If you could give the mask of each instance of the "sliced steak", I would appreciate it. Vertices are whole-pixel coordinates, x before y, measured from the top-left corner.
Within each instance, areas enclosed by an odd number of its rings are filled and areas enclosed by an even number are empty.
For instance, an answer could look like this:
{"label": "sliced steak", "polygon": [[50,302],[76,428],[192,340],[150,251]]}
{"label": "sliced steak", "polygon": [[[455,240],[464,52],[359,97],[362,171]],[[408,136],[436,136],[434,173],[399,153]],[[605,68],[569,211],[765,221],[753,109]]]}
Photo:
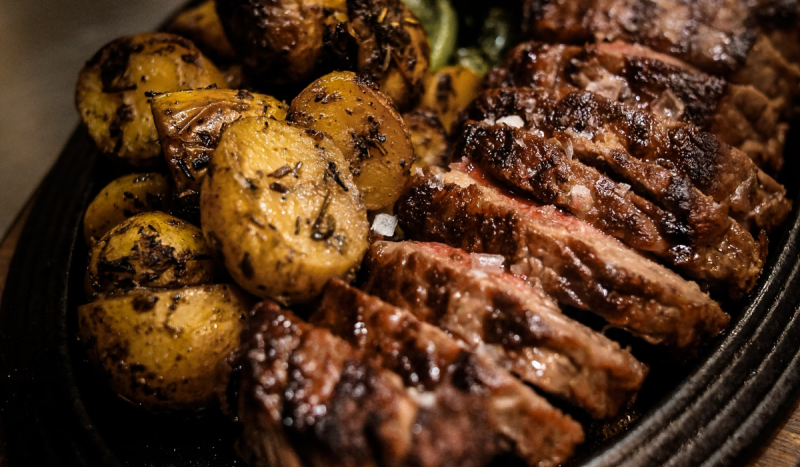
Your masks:
{"label": "sliced steak", "polygon": [[376,242],[371,247],[366,264],[370,275],[364,289],[398,307],[410,310],[420,319],[439,326],[463,340],[473,349],[482,349],[504,367],[539,388],[587,410],[594,417],[603,418],[612,416],[633,399],[647,374],[647,367],[613,341],[562,315],[557,304],[532,277],[530,285],[509,273],[472,269],[471,254],[439,243],[402,242],[398,243]]}
{"label": "sliced steak", "polygon": [[471,252],[503,255],[516,271],[538,279],[546,291],[563,303],[597,313],[613,325],[624,328],[652,343],[661,343],[689,352],[718,334],[728,323],[729,317],[697,284],[686,281],[671,271],[647,259],[586,223],[551,206],[543,206],[511,196],[485,181],[458,171],[452,171],[444,176],[417,175],[395,206],[402,229],[411,239],[445,243]]}
{"label": "sliced steak", "polygon": [[532,132],[503,125],[494,125],[469,121],[465,126],[455,154],[468,159],[494,178],[517,190],[531,194],[534,199],[545,204],[553,204],[566,210],[604,232],[619,239],[635,249],[655,255],[684,273],[709,286],[722,286],[737,296],[750,291],[761,273],[764,250],[737,222],[728,220],[728,227],[715,235],[706,235],[695,230],[679,212],[674,214],[663,209],[633,192],[629,185],[618,183],[568,154],[557,140],[548,140]]}
{"label": "sliced steak", "polygon": [[485,414],[489,426],[479,428],[496,436],[531,465],[546,466],[558,466],[573,453],[575,445],[584,440],[581,426],[556,409],[510,374],[493,363],[487,356],[469,351],[466,346],[436,327],[418,320],[410,312],[397,308],[346,284],[336,278],[327,285],[319,309],[312,317],[312,322],[328,328],[389,370],[397,372],[411,389],[418,391],[422,407],[447,404],[452,400],[461,401],[464,411],[479,411]]}
{"label": "sliced steak", "polygon": [[632,185],[635,191],[671,212],[695,219],[692,223],[699,232],[710,231],[713,236],[727,229],[728,215],[753,232],[770,231],[785,220],[792,206],[785,196],[785,189],[767,174],[757,168],[747,155],[721,142],[714,136],[686,123],[672,122],[648,112],[638,110],[587,91],[570,91],[539,88],[500,88],[486,91],[475,101],[467,113],[471,120],[495,122],[504,117],[515,116],[523,120],[525,128],[547,138],[554,138],[566,147],[571,147],[575,157],[587,164],[596,166],[608,175]]}
{"label": "sliced steak", "polygon": [[776,171],[782,167],[783,151],[788,124],[783,116],[790,111],[790,103],[782,99],[771,99],[752,86],[729,84],[723,79],[700,72],[680,61],[640,46],[617,42],[583,46],[553,45],[536,42],[528,42],[519,45],[511,52],[502,66],[495,69],[486,77],[487,87],[550,87],[573,86],[638,109],[652,112],[668,120],[689,123],[714,134],[722,141],[743,151],[761,167]]}
{"label": "sliced steak", "polygon": [[239,412],[243,427],[240,452],[253,467],[300,466],[484,466],[494,455],[508,450],[498,444],[488,425],[486,407],[466,405],[471,399],[455,394],[453,399],[430,404],[405,388],[399,376],[364,359],[363,355],[325,329],[314,328],[276,305],[261,304],[248,325],[244,337],[244,368]]}

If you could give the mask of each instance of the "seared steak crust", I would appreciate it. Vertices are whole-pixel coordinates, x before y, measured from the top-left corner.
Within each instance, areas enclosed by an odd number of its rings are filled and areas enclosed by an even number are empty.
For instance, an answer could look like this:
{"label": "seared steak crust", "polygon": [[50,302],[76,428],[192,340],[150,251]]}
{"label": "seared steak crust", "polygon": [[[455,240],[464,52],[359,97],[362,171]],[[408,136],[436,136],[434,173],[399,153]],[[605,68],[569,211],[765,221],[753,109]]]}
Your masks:
{"label": "seared steak crust", "polygon": [[717,236],[729,226],[729,216],[751,231],[771,230],[786,220],[792,204],[785,198],[785,189],[767,174],[757,168],[746,155],[691,125],[667,120],[586,91],[574,91],[537,88],[499,88],[484,92],[468,110],[468,119],[496,121],[503,117],[518,116],[524,120],[526,129],[536,132],[546,138],[555,138],[564,146],[573,148],[574,156],[586,164],[598,166],[603,172],[632,185],[635,191],[671,212],[686,217],[697,232]]}
{"label": "seared steak crust", "polygon": [[464,156],[489,174],[512,188],[531,194],[539,202],[559,206],[604,232],[621,240],[633,248],[655,255],[692,277],[710,286],[723,285],[738,294],[751,290],[760,274],[763,264],[762,249],[737,222],[728,222],[729,227],[714,237],[699,235],[686,221],[685,217],[673,215],[633,192],[628,185],[618,183],[567,154],[556,140],[548,141],[532,132],[503,125],[490,125],[479,122],[466,122],[455,156]]}
{"label": "seared steak crust", "polygon": [[367,361],[352,347],[326,330],[312,327],[274,304],[261,304],[244,332],[244,366],[239,414],[244,427],[239,450],[249,465],[257,467],[346,466],[483,466],[497,451],[489,432],[480,408],[466,407],[462,401],[454,400],[424,407],[406,390],[398,376]]}
{"label": "seared steak crust", "polygon": [[723,79],[696,71],[686,64],[643,47],[624,43],[604,43],[585,46],[553,45],[536,42],[528,42],[519,45],[511,52],[502,67],[494,69],[486,78],[487,87],[509,87],[513,86],[558,88],[567,85],[590,91],[641,110],[650,111],[668,120],[689,123],[714,134],[722,141],[746,152],[760,167],[778,171],[783,164],[783,149],[788,126],[783,116],[790,108],[785,99],[771,99],[752,86],[729,84]]}
{"label": "seared steak crust", "polygon": [[[462,344],[437,327],[420,321],[409,312],[395,307],[348,285],[335,278],[327,286],[319,309],[312,317],[312,323],[329,328],[383,367],[399,373],[409,387],[419,392],[422,405],[447,405],[456,400],[465,414],[475,414],[478,423],[466,432],[475,431],[498,439],[488,447],[509,445],[530,464],[543,467],[559,465],[571,455],[576,444],[584,439],[580,425],[548,404],[545,400],[483,355],[471,352]],[[475,441],[467,439],[459,443],[470,443]]]}
{"label": "seared steak crust", "polygon": [[446,175],[444,181],[430,175],[414,177],[411,186],[396,204],[400,225],[407,235],[415,240],[440,242],[472,252],[502,255],[519,271],[538,279],[546,291],[563,303],[597,313],[612,324],[626,329],[652,343],[662,343],[680,349],[691,350],[719,333],[729,321],[728,315],[696,285],[643,257],[582,221],[559,211],[554,206],[543,206],[513,197],[454,170]]}
{"label": "seared steak crust", "polygon": [[483,349],[504,367],[535,386],[581,407],[597,418],[613,416],[635,396],[647,373],[647,367],[613,341],[562,315],[556,302],[536,283],[532,286],[509,274],[472,270],[469,253],[437,243],[403,242],[399,243],[377,242],[372,245],[366,263],[370,275],[364,289],[399,307],[408,309],[420,319],[439,326],[463,340],[473,349]]}

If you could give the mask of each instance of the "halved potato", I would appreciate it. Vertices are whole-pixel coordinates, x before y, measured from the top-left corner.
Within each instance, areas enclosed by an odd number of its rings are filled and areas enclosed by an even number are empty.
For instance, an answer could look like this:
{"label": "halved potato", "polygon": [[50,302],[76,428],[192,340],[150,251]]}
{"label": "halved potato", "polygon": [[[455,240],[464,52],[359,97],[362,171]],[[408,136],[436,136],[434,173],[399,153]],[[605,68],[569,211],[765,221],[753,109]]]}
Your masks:
{"label": "halved potato", "polygon": [[164,33],[150,33],[118,39],[102,48],[84,67],[79,75],[76,92],[76,104],[81,117],[93,139],[101,151],[112,157],[139,167],[152,167],[162,162],[161,149],[159,145],[150,107],[150,100],[156,93],[211,86],[226,87],[225,77],[191,42],[180,36]]}
{"label": "halved potato", "polygon": [[244,118],[227,127],[215,152],[201,191],[201,216],[203,232],[209,245],[218,255],[235,281],[248,291],[258,296],[287,302],[303,302],[313,299],[332,277],[353,278],[367,247],[368,222],[363,202],[347,168],[347,162],[331,139],[319,132],[266,118]]}
{"label": "halved potato", "polygon": [[267,95],[254,94],[244,90],[202,89],[161,94],[153,99],[152,112],[160,143],[176,185],[177,196],[183,209],[195,210],[199,208],[199,192],[209,163],[223,131],[229,124],[243,117],[272,117],[283,121],[286,117],[287,105]]}
{"label": "halved potato", "polygon": [[103,294],[119,294],[137,287],[166,288],[172,289],[212,283],[214,279],[214,265],[200,229],[179,219],[160,212],[138,214],[117,226],[96,242],[91,251],[86,277],[86,292],[91,299]]}
{"label": "halved potato", "polygon": [[439,118],[449,135],[454,131],[453,125],[457,120],[460,113],[469,106],[481,91],[482,78],[466,67],[460,66],[451,66],[440,69],[427,80],[424,96],[418,108],[434,112]]}
{"label": "halved potato", "polygon": [[171,189],[168,179],[163,175],[156,173],[145,173],[143,174],[132,174],[121,177],[113,181],[108,185],[96,196],[87,209],[84,219],[84,234],[87,245],[92,245],[114,227],[129,218],[142,212],[161,211],[167,211],[170,205]]}
{"label": "halved potato", "polygon": [[220,388],[227,384],[229,373],[221,362],[239,346],[243,322],[252,305],[252,300],[233,285],[208,285],[177,290],[135,290],[123,296],[101,299],[78,308],[78,321],[80,335],[87,348],[89,359],[108,376],[112,389],[127,400],[148,409],[171,410],[193,410],[213,405]]}
{"label": "halved potato", "polygon": [[226,35],[216,9],[216,4],[214,0],[206,0],[198,5],[180,12],[167,27],[168,31],[185,37],[191,41],[208,56],[220,63],[231,63],[235,58],[235,52]]}
{"label": "halved potato", "polygon": [[290,119],[300,125],[330,135],[347,160],[355,182],[363,196],[368,210],[376,210],[393,204],[399,196],[409,177],[410,168],[414,161],[414,154],[408,130],[403,120],[389,100],[366,80],[351,72],[336,72],[320,78],[303,91],[292,103],[290,110]]}
{"label": "halved potato", "polygon": [[421,168],[431,166],[445,167],[449,161],[450,149],[446,132],[437,116],[430,112],[416,111],[405,115],[403,118],[409,130],[416,158],[413,168]]}

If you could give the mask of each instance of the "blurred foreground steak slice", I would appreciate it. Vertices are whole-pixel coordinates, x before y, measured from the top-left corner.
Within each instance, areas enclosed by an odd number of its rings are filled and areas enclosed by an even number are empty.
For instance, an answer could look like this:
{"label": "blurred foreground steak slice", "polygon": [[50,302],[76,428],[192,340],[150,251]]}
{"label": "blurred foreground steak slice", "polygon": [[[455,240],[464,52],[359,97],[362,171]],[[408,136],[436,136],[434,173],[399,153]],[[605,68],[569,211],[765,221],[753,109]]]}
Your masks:
{"label": "blurred foreground steak slice", "polygon": [[465,341],[472,349],[482,349],[501,365],[542,390],[582,407],[594,417],[603,418],[612,416],[634,398],[647,373],[647,367],[613,341],[562,315],[557,304],[534,280],[534,287],[508,273],[472,269],[470,254],[438,243],[403,242],[399,243],[377,242],[371,246],[366,265],[370,275],[364,289],[398,307],[410,310],[419,318],[440,327]]}
{"label": "blurred foreground steak slice", "polygon": [[685,218],[667,211],[637,194],[626,184],[619,183],[573,157],[555,140],[549,141],[533,132],[509,126],[470,121],[465,124],[456,155],[466,158],[494,178],[519,191],[531,194],[534,199],[545,204],[553,204],[568,211],[607,234],[619,239],[636,250],[654,255],[708,286],[721,286],[726,290],[733,290],[735,294],[750,291],[761,273],[764,249],[736,222],[728,219],[727,227],[715,235],[700,235]]}
{"label": "blurred foreground steak slice", "polygon": [[519,44],[508,56],[502,66],[494,69],[486,78],[486,87],[549,87],[574,86],[641,110],[649,111],[668,120],[689,123],[716,135],[720,140],[737,148],[749,155],[759,167],[773,171],[781,170],[783,162],[783,151],[792,103],[782,98],[771,98],[752,86],[732,84],[721,78],[702,73],[685,63],[642,46],[619,42],[577,46],[558,44],[548,44],[533,41]]}
{"label": "blurred foreground steak slice", "polygon": [[[560,465],[573,453],[575,445],[583,441],[583,432],[580,426],[480,352],[471,352],[461,343],[437,327],[421,321],[408,311],[390,305],[334,278],[326,287],[319,310],[310,318],[312,323],[331,329],[335,334],[347,340],[367,358],[379,362],[382,367],[398,373],[423,407],[437,407],[439,413],[452,413],[456,423],[460,421],[464,434],[473,436],[460,439],[433,431],[432,444],[476,445],[489,452],[503,452],[502,446],[507,446],[530,465],[543,467]],[[460,462],[446,461],[450,465],[462,465],[478,461],[466,459]],[[436,428],[443,422],[430,421]]]}
{"label": "blurred foreground steak slice", "polygon": [[622,327],[654,344],[663,344],[687,352],[692,351],[719,333],[729,323],[729,316],[695,284],[644,257],[586,223],[551,206],[544,206],[514,197],[489,184],[486,180],[457,171],[442,176],[424,175],[414,177],[410,187],[395,206],[401,228],[413,240],[440,242],[472,252],[503,255],[518,273],[538,279],[545,290],[563,303],[596,313],[615,326]]}
{"label": "blurred foreground steak slice", "polygon": [[497,451],[489,432],[478,410],[458,412],[443,404],[426,404],[407,390],[398,376],[367,361],[362,354],[327,330],[313,327],[277,305],[264,303],[257,308],[244,333],[244,361],[238,414],[244,427],[239,446],[240,455],[253,467],[402,466],[412,465],[428,467],[461,465],[475,467],[485,465]]}
{"label": "blurred foreground steak slice", "polygon": [[505,117],[516,117],[522,120],[525,128],[547,139],[553,138],[583,163],[594,166],[614,178],[632,185],[634,191],[677,215],[684,216],[697,233],[717,236],[729,226],[729,216],[751,232],[770,231],[785,220],[792,206],[785,196],[786,189],[758,168],[747,155],[721,142],[713,135],[699,130],[692,125],[667,120],[649,112],[637,110],[590,92],[521,87],[488,90],[477,99],[468,113],[468,118],[477,121],[496,122]]}

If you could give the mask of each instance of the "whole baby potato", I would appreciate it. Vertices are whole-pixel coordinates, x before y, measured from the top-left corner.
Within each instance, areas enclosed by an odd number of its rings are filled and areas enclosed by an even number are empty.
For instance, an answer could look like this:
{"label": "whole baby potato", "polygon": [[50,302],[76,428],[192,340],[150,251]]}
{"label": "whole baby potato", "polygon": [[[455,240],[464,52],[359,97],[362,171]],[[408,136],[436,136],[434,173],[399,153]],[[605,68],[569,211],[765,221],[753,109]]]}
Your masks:
{"label": "whole baby potato", "polygon": [[104,298],[78,308],[79,333],[86,346],[89,358],[108,378],[112,389],[122,397],[147,409],[160,410],[196,410],[213,404],[220,389],[226,385],[229,375],[223,362],[239,345],[243,322],[252,304],[251,299],[233,285],[208,285],[175,290],[151,290],[139,289],[118,297]]}
{"label": "whole baby potato", "polygon": [[114,227],[132,216],[143,212],[164,211],[170,207],[171,189],[168,179],[159,173],[145,173],[143,174],[132,174],[121,177],[113,181],[108,185],[96,196],[87,209],[84,219],[84,234],[87,245],[92,245]]}
{"label": "whole baby potato", "polygon": [[102,237],[92,248],[85,282],[87,295],[92,298],[105,294],[119,294],[137,287],[164,288],[174,289],[189,286],[213,283],[215,271],[212,258],[204,240],[200,229],[184,221],[161,212],[152,212],[137,215],[123,222]]}
{"label": "whole baby potato", "polygon": [[353,278],[367,247],[368,222],[365,208],[348,169],[348,163],[331,139],[316,131],[265,118],[243,118],[227,128],[215,152],[201,191],[201,223],[206,240],[238,284],[255,295],[285,302],[305,302],[314,298],[332,277]]}
{"label": "whole baby potato", "polygon": [[151,167],[163,162],[149,102],[156,93],[211,86],[226,87],[226,78],[190,41],[177,35],[164,33],[149,33],[117,39],[105,46],[89,60],[79,74],[76,92],[76,104],[82,120],[100,150],[111,157],[138,167]]}

